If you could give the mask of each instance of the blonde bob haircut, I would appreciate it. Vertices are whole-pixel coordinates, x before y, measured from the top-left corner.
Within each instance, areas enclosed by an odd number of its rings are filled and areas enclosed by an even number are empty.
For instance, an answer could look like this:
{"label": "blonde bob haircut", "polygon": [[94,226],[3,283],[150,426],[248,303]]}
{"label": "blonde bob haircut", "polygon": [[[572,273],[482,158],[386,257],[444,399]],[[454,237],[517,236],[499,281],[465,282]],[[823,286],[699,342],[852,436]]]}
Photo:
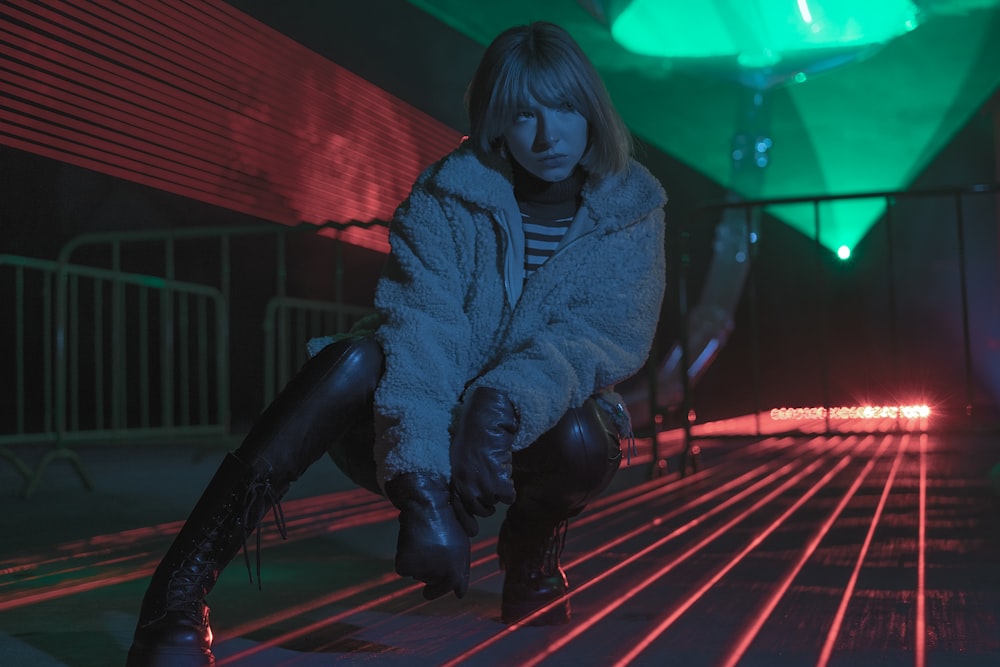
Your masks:
{"label": "blonde bob haircut", "polygon": [[512,27],[497,36],[487,49],[467,89],[465,98],[470,124],[469,141],[482,152],[502,153],[504,132],[514,120],[518,111],[526,106],[530,96],[543,105],[555,108],[568,103],[588,121],[588,146],[580,163],[589,173],[605,176],[626,170],[632,153],[632,137],[614,106],[600,76],[580,47],[562,27],[546,22],[535,22],[528,25]]}

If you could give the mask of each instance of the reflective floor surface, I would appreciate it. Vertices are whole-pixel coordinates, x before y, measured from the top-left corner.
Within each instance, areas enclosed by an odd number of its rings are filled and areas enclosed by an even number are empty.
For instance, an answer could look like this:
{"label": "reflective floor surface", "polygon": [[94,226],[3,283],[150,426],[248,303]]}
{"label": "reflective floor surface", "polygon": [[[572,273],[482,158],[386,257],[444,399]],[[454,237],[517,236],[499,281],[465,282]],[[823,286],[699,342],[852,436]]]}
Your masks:
{"label": "reflective floor surface", "polygon": [[[763,437],[701,441],[697,470],[682,477],[675,471],[680,442],[667,434],[668,474],[650,481],[648,441],[607,492],[570,526],[562,559],[572,586],[570,623],[554,626],[505,626],[498,620],[502,576],[494,556],[499,517],[491,518],[473,544],[472,586],[466,598],[423,601],[417,584],[394,575],[395,511],[381,498],[352,487],[325,458],[306,473],[283,503],[289,529],[286,543],[269,522],[263,532],[261,590],[249,582],[243,556],[235,558],[210,597],[219,665],[248,666],[392,665],[755,666],[809,665],[1000,666],[1000,440],[987,435],[887,434],[828,437]],[[80,453],[96,488],[86,492],[70,465],[55,462],[30,500],[20,497],[18,473],[0,462],[0,487],[5,508],[0,555],[0,665],[42,667],[104,667],[123,664],[146,580],[220,460],[223,450],[134,446],[85,449]]]}

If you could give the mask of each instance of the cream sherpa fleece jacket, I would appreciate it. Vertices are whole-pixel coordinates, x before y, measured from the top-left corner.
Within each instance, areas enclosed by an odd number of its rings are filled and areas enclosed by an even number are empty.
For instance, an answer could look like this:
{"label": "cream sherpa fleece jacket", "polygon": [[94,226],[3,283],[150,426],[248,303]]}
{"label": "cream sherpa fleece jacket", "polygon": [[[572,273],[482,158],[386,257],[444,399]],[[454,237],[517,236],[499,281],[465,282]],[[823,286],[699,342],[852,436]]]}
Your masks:
{"label": "cream sherpa fleece jacket", "polygon": [[646,360],[657,323],[664,289],[664,191],[656,179],[636,161],[624,174],[605,179],[590,178],[583,188],[583,203],[557,253],[523,283],[524,241],[509,166],[498,158],[479,154],[466,144],[425,170],[390,225],[391,252],[377,288],[375,303],[380,322],[375,334],[386,356],[385,369],[375,395],[375,456],[380,484],[400,473],[412,471],[439,472],[450,478],[450,430],[465,396],[480,385],[503,391],[511,400],[520,419],[513,449],[525,448],[556,423],[566,411],[636,373]]}

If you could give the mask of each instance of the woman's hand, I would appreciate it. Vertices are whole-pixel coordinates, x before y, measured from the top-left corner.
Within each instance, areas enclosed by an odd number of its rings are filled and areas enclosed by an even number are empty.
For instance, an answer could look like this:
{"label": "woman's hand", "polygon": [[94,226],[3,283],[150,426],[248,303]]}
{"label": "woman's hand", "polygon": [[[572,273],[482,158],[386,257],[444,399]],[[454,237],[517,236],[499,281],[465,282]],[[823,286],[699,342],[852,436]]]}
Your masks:
{"label": "woman's hand", "polygon": [[399,575],[412,577],[426,584],[422,594],[428,601],[452,591],[461,599],[468,590],[471,552],[469,537],[457,519],[449,502],[449,487],[443,475],[414,472],[398,475],[385,483],[386,497],[400,510],[395,569]]}
{"label": "woman's hand", "polygon": [[505,395],[493,388],[479,387],[467,398],[451,444],[450,453],[452,472],[452,503],[457,517],[470,537],[478,534],[478,523],[474,516],[492,516],[498,502],[510,504],[516,499],[512,475],[512,446],[518,426],[518,421],[513,405]]}

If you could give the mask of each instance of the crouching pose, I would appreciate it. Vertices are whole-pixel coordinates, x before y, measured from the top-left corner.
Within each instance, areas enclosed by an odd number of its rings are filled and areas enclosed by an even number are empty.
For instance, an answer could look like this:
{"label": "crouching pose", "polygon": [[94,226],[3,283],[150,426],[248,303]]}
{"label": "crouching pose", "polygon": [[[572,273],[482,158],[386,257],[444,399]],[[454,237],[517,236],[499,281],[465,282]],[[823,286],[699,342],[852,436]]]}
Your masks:
{"label": "crouching pose", "polygon": [[311,464],[327,453],[355,483],[383,495],[400,511],[395,570],[425,583],[424,596],[430,599],[452,592],[461,598],[469,586],[470,538],[478,532],[477,517],[491,516],[499,503],[509,505],[498,539],[499,563],[504,572],[501,618],[509,623],[548,605],[547,623],[568,619],[567,580],[558,560],[566,522],[607,486],[621,462],[620,437],[629,432],[628,417],[612,387],[642,367],[654,335],[664,286],[663,189],[651,174],[631,158],[631,139],[592,65],[566,31],[550,23],[536,23],[506,30],[488,47],[468,89],[469,139],[422,174],[390,223],[391,252],[375,294],[376,318],[347,336],[325,342],[258,419],[237,451],[227,455],[154,574],[142,602],[128,666],[184,667],[214,664],[206,594],[269,512],[281,521],[279,499]]}

